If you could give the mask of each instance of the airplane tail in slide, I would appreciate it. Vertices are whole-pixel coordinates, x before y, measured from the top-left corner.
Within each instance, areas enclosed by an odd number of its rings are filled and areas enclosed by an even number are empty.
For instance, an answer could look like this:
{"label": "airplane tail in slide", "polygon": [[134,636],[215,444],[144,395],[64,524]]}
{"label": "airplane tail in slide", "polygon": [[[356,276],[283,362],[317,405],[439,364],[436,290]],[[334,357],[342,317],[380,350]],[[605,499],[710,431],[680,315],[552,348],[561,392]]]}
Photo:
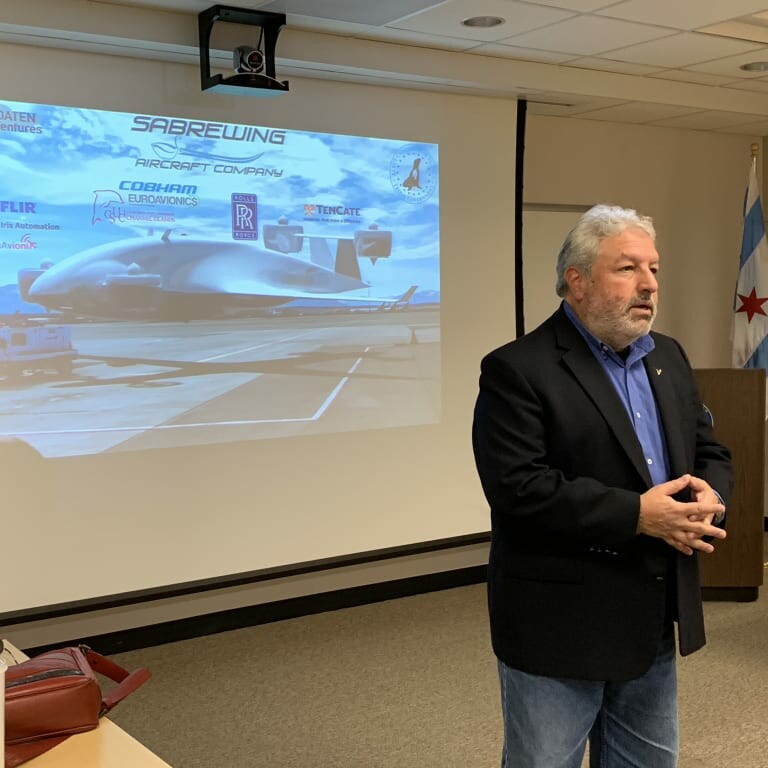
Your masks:
{"label": "airplane tail in slide", "polygon": [[310,252],[310,259],[313,263],[337,273],[361,281],[361,274],[353,238],[338,238],[336,244],[336,252],[334,257],[329,246],[327,236],[302,235],[309,240]]}
{"label": "airplane tail in slide", "polygon": [[337,242],[336,255],[334,268],[335,272],[359,280],[361,279],[361,273],[353,239],[341,238]]}
{"label": "airplane tail in slide", "polygon": [[417,285],[412,285],[402,296],[397,302],[402,303],[408,304],[415,293],[418,287]]}
{"label": "airplane tail in slide", "polygon": [[413,285],[398,298],[383,302],[380,309],[385,311],[398,310],[403,310],[408,308],[411,299],[415,293],[418,287],[417,285]]}

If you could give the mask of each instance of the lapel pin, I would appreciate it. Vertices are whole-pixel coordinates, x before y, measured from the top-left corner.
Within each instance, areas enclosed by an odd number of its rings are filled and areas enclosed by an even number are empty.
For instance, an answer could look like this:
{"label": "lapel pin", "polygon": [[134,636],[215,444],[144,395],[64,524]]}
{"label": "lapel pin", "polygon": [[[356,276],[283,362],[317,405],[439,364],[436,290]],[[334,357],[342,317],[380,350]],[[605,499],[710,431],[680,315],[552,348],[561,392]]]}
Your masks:
{"label": "lapel pin", "polygon": [[660,376],[662,373],[662,369],[660,368],[655,368],[657,376]]}

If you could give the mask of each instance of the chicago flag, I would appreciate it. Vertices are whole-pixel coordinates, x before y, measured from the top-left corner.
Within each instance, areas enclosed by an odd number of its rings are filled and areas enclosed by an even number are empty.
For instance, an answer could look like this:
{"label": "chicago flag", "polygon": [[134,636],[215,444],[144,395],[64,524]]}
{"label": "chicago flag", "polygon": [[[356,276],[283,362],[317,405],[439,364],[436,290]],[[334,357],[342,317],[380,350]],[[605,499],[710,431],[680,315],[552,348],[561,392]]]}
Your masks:
{"label": "chicago flag", "polygon": [[744,212],[744,227],[740,259],[740,268],[734,302],[733,344],[732,359],[733,367],[764,368],[768,374],[768,251],[761,203],[756,176],[756,159],[753,158],[749,179]]}

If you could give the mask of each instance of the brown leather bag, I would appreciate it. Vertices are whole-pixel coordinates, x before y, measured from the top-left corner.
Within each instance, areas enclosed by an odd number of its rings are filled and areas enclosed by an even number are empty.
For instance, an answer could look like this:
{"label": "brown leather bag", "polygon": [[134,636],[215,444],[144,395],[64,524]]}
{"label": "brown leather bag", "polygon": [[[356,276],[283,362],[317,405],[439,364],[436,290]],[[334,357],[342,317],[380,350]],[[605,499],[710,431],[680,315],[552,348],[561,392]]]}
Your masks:
{"label": "brown leather bag", "polygon": [[[5,679],[5,768],[12,768],[52,748],[71,735],[96,728],[99,718],[150,678],[150,672],[142,667],[131,673],[84,645],[49,651],[7,668]],[[103,695],[94,671],[119,684]]]}

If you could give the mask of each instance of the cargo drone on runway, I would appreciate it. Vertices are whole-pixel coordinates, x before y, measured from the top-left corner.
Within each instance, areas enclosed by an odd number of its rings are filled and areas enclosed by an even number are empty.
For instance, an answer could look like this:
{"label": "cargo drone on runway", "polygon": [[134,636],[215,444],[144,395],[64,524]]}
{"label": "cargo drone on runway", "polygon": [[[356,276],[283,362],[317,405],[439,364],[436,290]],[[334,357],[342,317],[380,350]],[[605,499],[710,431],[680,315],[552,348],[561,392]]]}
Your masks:
{"label": "cargo drone on runway", "polygon": [[[97,246],[73,255],[53,265],[43,264],[40,269],[24,269],[19,272],[19,287],[24,300],[79,316],[107,319],[187,320],[255,313],[296,300],[315,299],[349,302],[374,308],[401,307],[409,302],[417,286],[396,297],[374,297],[349,294],[370,288],[361,278],[358,258],[369,258],[374,262],[391,254],[392,233],[375,227],[355,232],[353,237],[305,234],[301,225],[289,225],[282,219],[280,224],[263,226],[263,248],[246,242],[225,242],[191,238],[168,229],[161,237],[137,237]],[[309,243],[309,258],[298,257],[307,239]],[[328,240],[337,240],[333,255]]]}

